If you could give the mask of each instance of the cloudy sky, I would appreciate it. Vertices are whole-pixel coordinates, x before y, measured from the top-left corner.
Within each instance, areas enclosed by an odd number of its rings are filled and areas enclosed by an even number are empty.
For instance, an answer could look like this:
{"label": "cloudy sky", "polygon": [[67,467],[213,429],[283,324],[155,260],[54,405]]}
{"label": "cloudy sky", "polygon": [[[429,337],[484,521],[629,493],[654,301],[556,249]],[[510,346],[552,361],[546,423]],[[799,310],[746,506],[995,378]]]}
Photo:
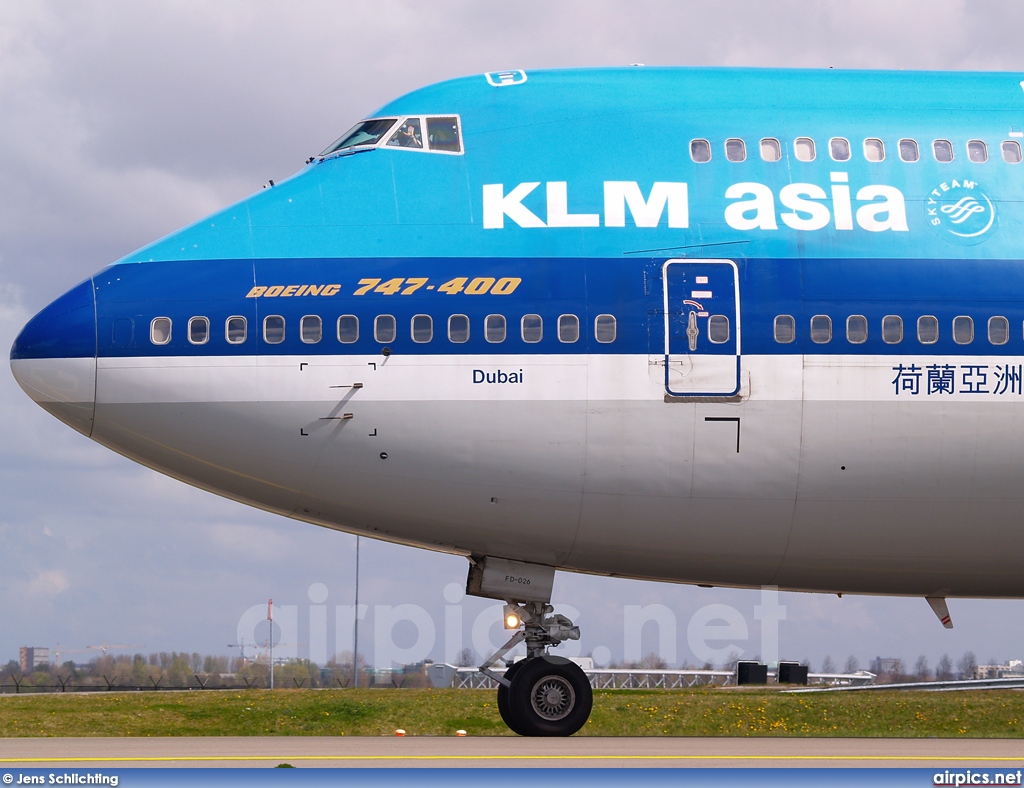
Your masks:
{"label": "cloudy sky", "polygon": [[[355,121],[397,95],[435,80],[499,69],[630,64],[984,70],[1022,69],[1019,32],[1024,26],[1024,3],[923,0],[657,2],[653,1],[378,2],[32,2],[0,0],[0,347],[7,348],[27,318],[63,291],[125,253],[291,173]],[[16,657],[19,645],[61,646],[68,658],[87,659],[91,653],[71,651],[104,642],[134,651],[181,650],[225,654],[240,635],[259,639],[245,612],[268,599],[294,607],[296,650],[305,657],[323,649],[324,634],[308,622],[327,607],[326,651],[352,647],[342,607],[352,602],[354,538],[251,510],[157,475],[89,442],[36,407],[4,371],[0,388],[0,663]],[[1024,657],[1019,631],[1024,602],[952,601],[954,631],[943,631],[924,601],[783,594],[787,613],[780,632],[781,656],[821,662],[827,653],[841,664],[853,653],[864,664],[877,655],[936,659],[974,649],[982,660]],[[678,628],[664,648],[676,662],[699,662],[685,633],[710,605],[729,605],[741,615],[748,637],[731,639],[751,657],[762,649],[754,610],[760,594],[573,576],[558,578],[555,601],[576,607],[584,634],[581,652],[623,658],[626,605],[666,605]],[[426,608],[436,627],[434,658],[459,642],[485,642],[490,602],[450,597],[449,630],[460,615],[464,631],[446,634],[445,587],[465,582],[465,561],[363,540],[360,599],[371,607],[360,648],[373,654],[374,607],[417,603]],[[392,638],[398,646],[417,646],[417,628],[399,622]],[[645,653],[659,646],[651,627],[638,647]]]}

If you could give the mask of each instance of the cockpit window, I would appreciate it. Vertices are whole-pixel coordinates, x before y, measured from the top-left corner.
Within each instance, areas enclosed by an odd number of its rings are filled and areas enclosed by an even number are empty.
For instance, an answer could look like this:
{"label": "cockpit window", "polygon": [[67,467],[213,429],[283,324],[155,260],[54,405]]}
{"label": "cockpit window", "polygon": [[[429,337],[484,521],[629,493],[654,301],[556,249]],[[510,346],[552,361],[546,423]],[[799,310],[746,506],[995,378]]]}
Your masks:
{"label": "cockpit window", "polygon": [[430,150],[454,153],[460,153],[462,149],[458,117],[452,116],[445,117],[432,117],[426,119],[428,137]]}
{"label": "cockpit window", "polygon": [[456,116],[419,116],[371,119],[360,123],[320,154],[321,158],[346,149],[365,149],[375,147],[400,148],[430,152],[459,154],[463,153],[460,118]]}
{"label": "cockpit window", "polygon": [[321,153],[322,157],[347,148],[367,146],[372,146],[378,143],[396,123],[397,118],[383,118],[363,121],[358,124]]}
{"label": "cockpit window", "polygon": [[400,125],[397,131],[394,132],[386,144],[390,147],[396,147],[415,148],[419,149],[423,147],[420,118],[407,118]]}

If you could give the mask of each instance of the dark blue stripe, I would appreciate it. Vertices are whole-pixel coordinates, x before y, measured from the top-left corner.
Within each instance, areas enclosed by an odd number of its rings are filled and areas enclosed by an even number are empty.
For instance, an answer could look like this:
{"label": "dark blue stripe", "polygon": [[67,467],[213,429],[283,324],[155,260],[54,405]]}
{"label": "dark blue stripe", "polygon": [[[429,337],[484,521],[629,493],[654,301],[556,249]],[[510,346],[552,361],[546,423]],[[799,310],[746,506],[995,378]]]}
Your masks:
{"label": "dark blue stripe", "polygon": [[[455,354],[663,353],[662,259],[605,259],[411,258],[169,262],[112,266],[96,277],[100,356],[378,353],[383,346],[372,338],[373,318],[382,313],[397,318],[399,337],[388,345],[394,353],[429,355]],[[745,354],[1024,355],[1024,264],[1017,261],[834,259],[736,259],[740,274],[742,349]],[[520,277],[522,282],[512,295],[446,295],[436,288],[457,277]],[[268,286],[339,284],[342,290],[335,297],[245,298],[253,285]],[[423,286],[410,295],[354,294],[361,278],[404,279],[426,277],[435,290]],[[285,342],[271,346],[262,341],[258,328],[266,315],[282,315],[287,323]],[[563,344],[557,340],[556,323],[559,314],[579,315],[583,335],[577,344]],[[505,314],[509,326],[508,339],[502,344],[486,343],[482,332],[486,314]],[[298,328],[302,315],[317,314],[324,320],[324,339],[317,345],[301,343]],[[455,345],[446,339],[447,318],[453,314],[467,314],[472,324],[470,342]],[[518,333],[519,318],[534,312],[544,318],[544,339],[536,344],[523,342]],[[188,318],[199,315],[210,318],[213,338],[205,345],[191,345],[185,336]],[[336,320],[343,313],[360,317],[360,339],[354,344],[339,344],[335,334]],[[250,335],[243,345],[229,345],[224,338],[224,322],[231,314],[247,317]],[[435,339],[426,345],[412,342],[409,323],[416,313],[433,316]],[[798,340],[782,346],[773,340],[773,322],[779,313],[795,316]],[[609,313],[617,318],[617,338],[613,344],[598,344],[593,337],[594,317]],[[869,339],[858,346],[845,341],[845,320],[852,313],[868,317]],[[149,340],[149,322],[158,315],[173,319],[173,340],[166,346],[153,346]],[[834,338],[827,344],[810,343],[809,322],[816,313],[832,317]],[[940,322],[940,340],[930,346],[916,340],[916,319],[922,315],[934,315]],[[961,314],[974,318],[976,339],[968,346],[952,342],[952,319]],[[989,344],[985,325],[994,314],[1010,320],[1010,341],[1003,346]],[[886,314],[903,317],[905,338],[901,344],[885,344],[881,337],[881,321]],[[129,344],[114,345],[114,320],[132,319],[135,328]],[[122,344],[126,335],[123,321],[118,334]]]}

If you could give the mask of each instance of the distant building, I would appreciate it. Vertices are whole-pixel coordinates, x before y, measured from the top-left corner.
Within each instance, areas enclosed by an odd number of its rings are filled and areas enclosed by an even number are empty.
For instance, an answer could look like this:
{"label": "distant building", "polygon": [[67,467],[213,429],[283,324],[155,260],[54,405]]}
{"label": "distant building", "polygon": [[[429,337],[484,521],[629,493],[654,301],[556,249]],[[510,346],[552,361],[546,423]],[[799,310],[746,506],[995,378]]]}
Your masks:
{"label": "distant building", "polygon": [[19,650],[19,660],[20,668],[23,673],[30,673],[39,667],[49,667],[49,647],[21,647]]}
{"label": "distant building", "polygon": [[979,665],[976,667],[972,678],[979,679],[1018,678],[1024,678],[1024,661],[1020,660],[1010,660],[1006,663],[1001,665]]}

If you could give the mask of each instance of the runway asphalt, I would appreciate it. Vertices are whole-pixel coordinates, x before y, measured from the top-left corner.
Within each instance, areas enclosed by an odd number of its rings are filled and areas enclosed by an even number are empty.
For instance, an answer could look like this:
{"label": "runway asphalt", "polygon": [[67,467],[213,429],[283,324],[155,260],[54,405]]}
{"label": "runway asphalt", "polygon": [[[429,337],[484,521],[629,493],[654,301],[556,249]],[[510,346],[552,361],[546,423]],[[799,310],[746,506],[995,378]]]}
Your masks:
{"label": "runway asphalt", "polygon": [[1005,769],[1024,767],[1024,740],[1001,740],[766,738],[611,738],[527,739],[516,737],[352,737],[179,737],[154,739],[124,738],[0,738],[0,770],[12,767],[271,767],[285,762],[297,767],[756,767],[859,767],[974,768]]}

